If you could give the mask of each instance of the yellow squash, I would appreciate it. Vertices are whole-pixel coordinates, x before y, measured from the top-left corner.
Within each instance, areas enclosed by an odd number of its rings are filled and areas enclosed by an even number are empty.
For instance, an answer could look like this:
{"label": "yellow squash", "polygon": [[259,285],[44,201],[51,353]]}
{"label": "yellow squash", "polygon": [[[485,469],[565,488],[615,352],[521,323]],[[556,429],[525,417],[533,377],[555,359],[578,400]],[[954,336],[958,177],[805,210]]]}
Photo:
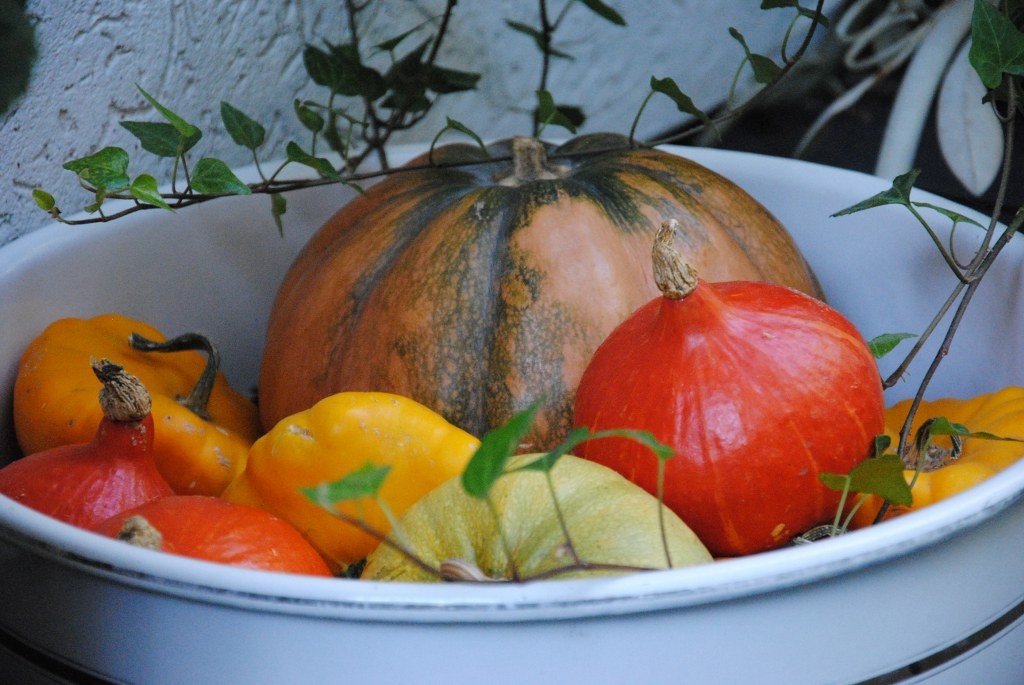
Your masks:
{"label": "yellow squash", "polygon": [[291,523],[305,535],[337,571],[362,559],[377,546],[379,540],[306,498],[301,490],[338,481],[369,464],[390,469],[378,495],[390,512],[385,512],[370,498],[338,504],[338,510],[385,534],[391,530],[387,513],[398,516],[433,487],[461,473],[480,443],[475,437],[456,427],[425,406],[402,396],[377,392],[345,392],[329,396],[308,409],[282,419],[253,445],[245,468],[223,494],[227,499],[262,507]]}
{"label": "yellow squash", "polygon": [[[910,433],[913,437],[924,422],[941,416],[953,423],[961,424],[974,433],[983,432],[1014,440],[997,440],[963,436],[959,456],[952,459],[953,445],[948,436],[935,436],[932,441],[932,454],[925,462],[949,462],[930,470],[922,470],[912,488],[913,503],[911,507],[890,507],[889,517],[924,507],[957,494],[1003,470],[1024,456],[1024,443],[1017,441],[1024,438],[1024,388],[1011,386],[998,391],[966,399],[947,398],[923,402],[916,413]],[[895,446],[910,405],[910,400],[903,400],[886,410],[886,432]],[[854,528],[868,525],[874,520],[881,505],[881,499],[871,496],[858,511],[853,522]],[[914,470],[908,469],[903,473],[907,483],[913,482]]]}
{"label": "yellow squash", "polygon": [[[66,318],[55,321],[31,342],[21,358],[14,388],[14,415],[17,440],[25,455],[60,445],[89,442],[102,418],[96,397],[100,387],[91,370],[90,359],[106,358],[126,368],[146,386],[152,396],[155,441],[154,450],[158,468],[177,494],[219,495],[245,461],[251,443],[261,434],[255,404],[230,386],[226,378],[198,351],[157,352],[134,349],[129,338],[134,333],[152,341],[165,341],[163,334],[151,325],[117,314],[106,314],[87,319]],[[212,386],[193,393],[206,370],[206,379],[213,378]]]}

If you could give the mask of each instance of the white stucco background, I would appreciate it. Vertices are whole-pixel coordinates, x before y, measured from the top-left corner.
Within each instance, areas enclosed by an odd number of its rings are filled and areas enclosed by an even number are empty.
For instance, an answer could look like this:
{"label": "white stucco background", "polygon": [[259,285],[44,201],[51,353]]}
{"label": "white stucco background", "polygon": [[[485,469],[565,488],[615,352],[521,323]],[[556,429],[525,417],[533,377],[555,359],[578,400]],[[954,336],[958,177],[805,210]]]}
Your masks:
{"label": "white stucco background", "polygon": [[[166,180],[171,164],[141,150],[119,120],[162,121],[135,88],[135,83],[205,132],[191,156],[216,156],[235,166],[249,163],[248,151],[234,145],[221,126],[219,108],[223,99],[261,122],[269,131],[262,158],[281,158],[287,140],[308,141],[291,110],[294,98],[322,98],[324,91],[307,80],[301,59],[305,43],[347,42],[346,18],[339,0],[29,0],[26,8],[34,25],[39,52],[28,91],[0,120],[0,245],[49,222],[49,217],[32,202],[32,189],[41,187],[52,193],[66,216],[77,212],[92,200],[62,164],[114,144],[130,152],[130,175],[145,172]],[[791,10],[760,11],[760,0],[607,0],[628,21],[625,28],[600,20],[582,6],[572,7],[564,27],[556,35],[556,46],[575,56],[575,60],[555,60],[548,87],[560,103],[581,104],[589,118],[582,132],[604,130],[627,131],[647,91],[650,76],[670,77],[703,108],[723,99],[743,52],[727,31],[731,25],[741,30],[753,50],[771,55],[792,16]],[[418,128],[401,136],[400,142],[429,141],[450,115],[488,139],[527,132],[540,72],[540,55],[530,39],[506,27],[505,18],[537,25],[536,0],[463,0],[458,4],[441,65],[483,73],[477,91],[447,97]],[[439,14],[444,0],[374,0],[361,20],[367,45],[393,36]],[[651,137],[682,121],[669,99],[659,95],[646,110],[638,131],[641,137]],[[563,4],[548,2],[555,13]]]}

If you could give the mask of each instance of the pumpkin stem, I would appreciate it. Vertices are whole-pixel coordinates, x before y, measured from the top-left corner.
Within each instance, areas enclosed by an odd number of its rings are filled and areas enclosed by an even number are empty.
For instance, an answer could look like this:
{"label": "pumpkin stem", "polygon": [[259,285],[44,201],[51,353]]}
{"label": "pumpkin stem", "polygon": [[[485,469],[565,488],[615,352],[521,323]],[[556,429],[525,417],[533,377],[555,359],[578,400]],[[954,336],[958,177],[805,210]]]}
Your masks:
{"label": "pumpkin stem", "polygon": [[184,397],[178,397],[177,401],[202,419],[209,420],[208,405],[220,365],[219,351],[209,338],[199,333],[186,333],[163,342],[153,341],[133,332],[129,339],[132,349],[147,352],[172,352],[192,350],[199,350],[207,353],[207,363],[202,373],[189,394]]}
{"label": "pumpkin stem", "polygon": [[163,549],[163,541],[162,534],[144,517],[140,515],[132,515],[126,519],[117,535],[117,539],[138,547],[159,551]]}
{"label": "pumpkin stem", "polygon": [[127,373],[123,367],[107,359],[92,362],[92,369],[96,376],[103,384],[99,394],[99,400],[104,415],[108,420],[119,423],[136,423],[142,421],[151,411],[151,397],[145,386],[134,376]]}
{"label": "pumpkin stem", "polygon": [[662,223],[656,234],[652,252],[654,278],[658,287],[666,298],[677,300],[685,298],[698,286],[698,272],[688,263],[674,246],[674,237],[679,225],[677,220],[673,219]]}
{"label": "pumpkin stem", "polygon": [[513,170],[511,174],[499,180],[498,184],[515,187],[525,183],[538,180],[551,180],[561,178],[560,174],[548,164],[546,149],[543,143],[534,137],[518,136],[512,139]]}
{"label": "pumpkin stem", "polygon": [[441,562],[439,569],[441,580],[447,582],[500,582],[503,580],[489,577],[477,565],[458,559],[449,559]]}

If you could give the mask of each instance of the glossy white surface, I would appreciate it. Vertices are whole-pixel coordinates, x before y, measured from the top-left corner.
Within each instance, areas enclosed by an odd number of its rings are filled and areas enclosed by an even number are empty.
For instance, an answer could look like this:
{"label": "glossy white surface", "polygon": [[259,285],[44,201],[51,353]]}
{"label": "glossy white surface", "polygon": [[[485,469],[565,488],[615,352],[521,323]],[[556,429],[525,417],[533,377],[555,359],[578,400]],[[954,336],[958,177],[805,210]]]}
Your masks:
{"label": "glossy white surface", "polygon": [[[141,550],[72,529],[0,498],[0,628],[85,670],[135,683],[273,683],[322,680],[490,682],[591,682],[853,683],[886,674],[933,655],[1001,618],[1024,601],[1024,465],[1019,465],[960,497],[873,529],[825,542],[694,568],[609,579],[494,586],[392,584],[291,577],[238,570]],[[284,239],[277,237],[266,198],[223,201],[179,213],[145,212],[127,221],[91,228],[49,227],[0,249],[0,369],[3,388],[11,386],[20,349],[55,317],[117,310],[152,322],[167,333],[198,327],[221,341],[229,377],[240,388],[254,384],[267,310],[279,277],[303,239],[342,201],[346,191],[335,188],[292,197]],[[820,277],[830,300],[870,337],[883,332],[919,332],[953,283],[920,227],[896,207],[830,220],[829,215],[890,185],[868,176],[784,160],[697,149],[683,152],[738,181],[786,222]],[[1024,381],[1024,362],[1005,351],[1024,338],[1019,312],[1021,245],[1015,243],[993,270],[935,383],[934,393],[970,394]],[[1024,682],[1024,635],[1013,612],[997,638],[922,667],[930,682]],[[9,392],[0,397],[3,443],[11,450]],[[915,367],[890,400],[911,393],[921,368]],[[915,682],[906,673],[889,682]]]}

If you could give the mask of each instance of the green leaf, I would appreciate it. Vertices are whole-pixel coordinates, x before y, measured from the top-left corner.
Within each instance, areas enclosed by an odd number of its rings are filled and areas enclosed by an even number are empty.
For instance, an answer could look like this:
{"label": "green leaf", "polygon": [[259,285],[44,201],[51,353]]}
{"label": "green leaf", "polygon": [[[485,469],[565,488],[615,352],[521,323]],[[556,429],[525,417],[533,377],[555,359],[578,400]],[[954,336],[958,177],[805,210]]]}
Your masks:
{"label": "green leaf", "polygon": [[374,100],[382,96],[386,91],[384,80],[379,72],[362,64],[358,51],[350,44],[333,45],[328,43],[328,50],[323,50],[312,45],[307,45],[303,53],[304,64],[311,79],[319,85],[327,87],[331,92],[344,96],[363,97]]}
{"label": "green leaf", "polygon": [[497,479],[504,473],[506,464],[528,432],[542,404],[539,400],[526,409],[516,414],[504,424],[490,431],[481,439],[481,443],[467,465],[462,475],[462,484],[464,489],[470,496],[481,499],[486,498]]}
{"label": "green leaf", "polygon": [[878,457],[883,455],[890,447],[892,443],[892,440],[890,436],[885,434],[880,434],[875,436],[873,443],[874,444],[873,451],[873,456]]}
{"label": "green leaf", "polygon": [[183,138],[177,129],[170,124],[162,122],[150,122],[120,121],[120,125],[134,135],[145,150],[160,157],[175,158],[192,148],[200,140],[201,135],[197,135],[191,138]]}
{"label": "green leaf", "polygon": [[192,140],[197,141],[202,135],[200,130],[160,103],[156,100],[140,86],[136,84],[138,89],[146,99],[174,128],[180,134],[182,141],[187,141]]}
{"label": "green leaf", "polygon": [[914,333],[886,333],[875,337],[867,343],[875,359],[880,359],[897,347],[900,342],[907,339],[918,337]]}
{"label": "green leaf", "polygon": [[901,506],[910,506],[912,502],[911,490],[904,477],[904,464],[898,455],[890,453],[862,461],[851,470],[848,476],[826,473],[820,474],[819,478],[824,485],[834,490],[843,491],[848,486],[851,491],[860,493],[877,495],[888,501]]}
{"label": "green leaf", "polygon": [[279,235],[283,237],[284,231],[282,218],[287,210],[287,199],[280,193],[273,193],[270,195],[271,201],[271,208],[272,216],[277,227]]}
{"label": "green leaf", "polygon": [[971,26],[971,46],[969,52],[969,61],[987,88],[992,89],[999,87],[1004,73],[1015,75],[1024,75],[1024,35],[1007,16],[989,2],[975,0]]}
{"label": "green leaf", "polygon": [[763,55],[752,53],[742,34],[732,26],[728,29],[731,36],[741,44],[753,70],[756,82],[763,84],[769,84],[775,81],[783,70],[769,58]]}
{"label": "green leaf", "polygon": [[538,122],[544,125],[555,125],[566,129],[573,133],[577,132],[577,124],[572,112],[579,112],[578,116],[582,117],[582,113],[576,108],[564,108],[556,105],[552,95],[546,90],[537,90],[538,104],[535,113]]}
{"label": "green leaf", "polygon": [[571,60],[575,59],[570,54],[557,50],[549,44],[545,45],[545,40],[543,32],[528,25],[521,22],[509,20],[504,21],[508,27],[518,32],[531,37],[540,51],[551,56]]}
{"label": "green leaf", "polygon": [[264,144],[266,131],[264,127],[233,106],[222,100],[221,105],[221,117],[227,131],[236,144],[254,150]]}
{"label": "green leaf", "polygon": [[516,470],[550,471],[561,457],[571,452],[576,446],[590,438],[593,434],[586,427],[581,427],[575,429],[554,449],[532,461],[517,468]]}
{"label": "green leaf", "polygon": [[484,154],[489,157],[486,145],[479,135],[467,126],[451,117],[446,117],[446,126],[435,137],[431,147],[433,148],[444,132],[448,130],[453,130],[458,131],[472,138],[477,145]]}
{"label": "green leaf", "polygon": [[315,110],[299,100],[295,99],[293,104],[295,113],[300,122],[305,128],[314,133],[319,133],[324,127],[325,121],[323,117]]}
{"label": "green leaf", "polygon": [[160,193],[156,179],[152,176],[147,174],[140,174],[132,183],[129,189],[131,195],[139,201],[143,203],[163,208],[168,210],[172,209],[164,200]]}
{"label": "green leaf", "polygon": [[81,180],[94,188],[103,188],[112,192],[125,189],[129,186],[130,180],[127,172],[129,161],[128,154],[124,149],[117,147],[105,147],[94,154],[64,163],[63,168],[76,173]]}
{"label": "green leaf", "polygon": [[674,80],[668,77],[662,79],[658,79],[652,76],[650,80],[650,86],[653,91],[659,93],[666,95],[672,99],[679,111],[697,117],[701,122],[710,127],[713,127],[713,123],[708,115],[697,107],[691,98],[680,90]]}
{"label": "green leaf", "polygon": [[911,207],[910,193],[915,181],[920,173],[920,169],[914,169],[897,177],[890,188],[867,199],[831,215],[833,217],[843,216],[868,209],[885,205],[899,205],[907,207]]}
{"label": "green leaf", "polygon": [[616,25],[625,26],[626,22],[618,12],[600,0],[581,0],[582,4],[595,13],[604,19]]}
{"label": "green leaf", "polygon": [[433,92],[441,94],[461,92],[475,89],[480,77],[479,73],[456,70],[434,65],[426,65],[423,77],[425,86]]}
{"label": "green leaf", "polygon": [[305,165],[315,170],[323,176],[337,179],[341,176],[328,159],[315,157],[305,151],[295,141],[290,141],[286,146],[286,153],[288,161]]}
{"label": "green leaf", "polygon": [[378,467],[369,462],[335,482],[322,483],[314,487],[299,489],[309,500],[331,510],[338,504],[343,502],[376,496],[390,471],[391,466],[384,466]]}
{"label": "green leaf", "polygon": [[375,47],[378,50],[387,52],[391,52],[402,42],[408,37],[419,30],[420,26],[416,26],[390,39],[378,43]]}
{"label": "green leaf", "polygon": [[247,195],[251,194],[251,189],[237,177],[223,161],[213,158],[202,158],[197,163],[190,180],[192,189],[200,194],[211,195],[224,194]]}
{"label": "green leaf", "polygon": [[934,417],[929,424],[929,432],[931,436],[942,435],[964,437],[998,441],[1020,442],[1024,442],[1024,439],[1000,436],[989,432],[981,431],[971,431],[963,424],[951,422],[946,417]]}
{"label": "green leaf", "polygon": [[664,462],[676,455],[673,448],[658,441],[650,432],[630,429],[610,429],[596,432],[592,432],[583,426],[575,429],[553,450],[533,461],[520,467],[515,470],[533,470],[550,471],[561,457],[572,452],[578,445],[586,441],[611,437],[619,437],[633,440],[649,448],[659,460]]}
{"label": "green leaf", "polygon": [[946,208],[929,203],[923,202],[913,202],[913,206],[930,209],[942,215],[951,220],[954,224],[961,223],[968,223],[981,228],[985,228],[981,223],[962,214]]}
{"label": "green leaf", "polygon": [[56,205],[54,197],[49,193],[41,189],[34,189],[32,192],[33,199],[38,206],[45,211],[50,212]]}

